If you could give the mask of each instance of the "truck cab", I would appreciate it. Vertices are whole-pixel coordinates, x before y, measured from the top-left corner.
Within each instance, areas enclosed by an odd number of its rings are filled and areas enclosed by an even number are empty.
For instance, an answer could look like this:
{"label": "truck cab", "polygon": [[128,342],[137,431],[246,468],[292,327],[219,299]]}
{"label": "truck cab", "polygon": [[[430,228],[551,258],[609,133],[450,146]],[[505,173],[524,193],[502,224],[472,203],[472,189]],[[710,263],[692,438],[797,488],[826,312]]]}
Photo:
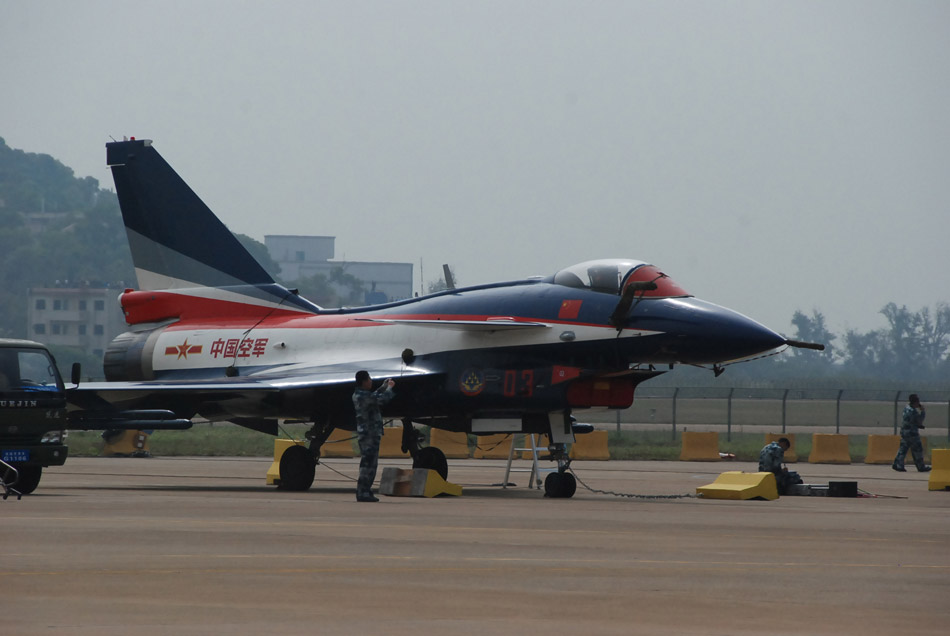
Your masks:
{"label": "truck cab", "polygon": [[43,467],[64,465],[67,457],[67,448],[63,443],[63,432],[66,427],[66,396],[64,384],[53,357],[45,345],[25,340],[0,339],[0,461],[0,476],[4,484],[23,494],[33,493],[39,483]]}

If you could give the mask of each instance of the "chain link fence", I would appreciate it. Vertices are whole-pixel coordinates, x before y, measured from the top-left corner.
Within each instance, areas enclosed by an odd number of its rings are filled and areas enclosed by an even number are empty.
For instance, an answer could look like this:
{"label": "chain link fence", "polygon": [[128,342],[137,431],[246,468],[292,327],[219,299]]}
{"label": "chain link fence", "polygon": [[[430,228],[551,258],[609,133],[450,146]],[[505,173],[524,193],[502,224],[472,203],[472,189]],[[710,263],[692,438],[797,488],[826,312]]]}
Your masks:
{"label": "chain link fence", "polygon": [[[642,386],[637,389],[634,403],[629,409],[614,411],[582,411],[575,414],[579,421],[590,422],[600,428],[623,430],[669,430],[673,439],[682,430],[724,432],[729,440],[732,433],[765,432],[869,434],[898,434],[901,415],[911,391],[848,389],[765,389],[697,387],[683,388]],[[945,436],[950,440],[950,391],[920,393],[927,414],[923,434],[928,437]]]}

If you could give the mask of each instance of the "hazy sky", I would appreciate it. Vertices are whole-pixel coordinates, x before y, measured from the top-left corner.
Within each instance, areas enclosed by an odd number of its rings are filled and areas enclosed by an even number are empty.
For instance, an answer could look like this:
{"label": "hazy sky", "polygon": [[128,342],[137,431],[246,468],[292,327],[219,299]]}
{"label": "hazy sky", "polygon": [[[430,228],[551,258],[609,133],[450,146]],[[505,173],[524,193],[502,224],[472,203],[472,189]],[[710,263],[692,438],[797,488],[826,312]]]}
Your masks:
{"label": "hazy sky", "polygon": [[27,2],[0,0],[0,134],[11,147],[47,154],[112,189],[103,144],[126,135],[147,138],[231,229],[262,240],[265,234],[335,235],[337,259],[411,262],[433,281],[448,261],[463,285],[544,275],[577,262],[600,257],[628,257],[655,263],[693,294],[743,312],[789,335],[794,311],[822,311],[833,331],[882,329],[881,308],[890,300],[916,310],[950,300],[950,2],[875,1],[715,2],[410,1],[400,2]]}

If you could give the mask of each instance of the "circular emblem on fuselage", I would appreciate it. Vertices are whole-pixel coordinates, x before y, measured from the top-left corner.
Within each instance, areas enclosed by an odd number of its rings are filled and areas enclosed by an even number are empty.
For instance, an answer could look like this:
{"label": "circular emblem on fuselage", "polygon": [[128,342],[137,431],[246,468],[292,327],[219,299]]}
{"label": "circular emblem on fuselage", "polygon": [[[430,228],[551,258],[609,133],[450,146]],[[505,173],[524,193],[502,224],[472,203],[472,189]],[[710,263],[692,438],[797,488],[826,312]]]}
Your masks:
{"label": "circular emblem on fuselage", "polygon": [[480,370],[470,368],[465,370],[461,375],[459,384],[461,392],[467,396],[475,396],[482,392],[485,387],[485,380],[484,375]]}

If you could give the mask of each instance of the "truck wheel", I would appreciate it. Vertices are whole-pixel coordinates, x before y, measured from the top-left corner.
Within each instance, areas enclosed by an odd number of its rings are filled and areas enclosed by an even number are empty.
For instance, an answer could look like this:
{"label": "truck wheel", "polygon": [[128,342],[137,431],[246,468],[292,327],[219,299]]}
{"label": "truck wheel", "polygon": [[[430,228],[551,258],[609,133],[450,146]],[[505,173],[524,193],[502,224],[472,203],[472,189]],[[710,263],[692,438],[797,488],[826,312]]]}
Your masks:
{"label": "truck wheel", "polygon": [[13,488],[24,495],[33,493],[39,484],[42,473],[42,467],[30,465],[14,465],[18,472],[18,480],[13,484]]}

